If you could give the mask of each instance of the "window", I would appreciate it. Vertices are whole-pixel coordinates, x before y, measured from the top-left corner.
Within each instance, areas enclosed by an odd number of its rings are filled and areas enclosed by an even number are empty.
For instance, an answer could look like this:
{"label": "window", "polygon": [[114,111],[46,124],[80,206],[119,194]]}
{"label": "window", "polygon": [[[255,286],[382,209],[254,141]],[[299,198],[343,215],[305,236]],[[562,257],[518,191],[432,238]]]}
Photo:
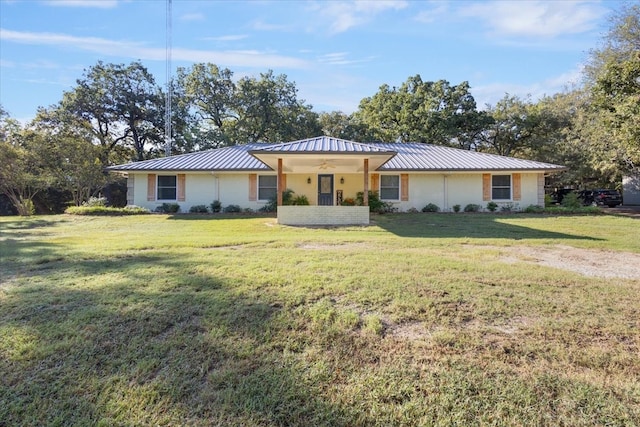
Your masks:
{"label": "window", "polygon": [[277,194],[277,176],[273,175],[262,175],[258,177],[258,200],[271,200],[276,198]]}
{"label": "window", "polygon": [[492,175],[492,200],[511,200],[511,175]]}
{"label": "window", "polygon": [[177,176],[159,175],[157,178],[157,200],[176,200],[177,196]]}
{"label": "window", "polygon": [[385,200],[398,200],[400,192],[400,182],[399,175],[380,175],[380,199]]}

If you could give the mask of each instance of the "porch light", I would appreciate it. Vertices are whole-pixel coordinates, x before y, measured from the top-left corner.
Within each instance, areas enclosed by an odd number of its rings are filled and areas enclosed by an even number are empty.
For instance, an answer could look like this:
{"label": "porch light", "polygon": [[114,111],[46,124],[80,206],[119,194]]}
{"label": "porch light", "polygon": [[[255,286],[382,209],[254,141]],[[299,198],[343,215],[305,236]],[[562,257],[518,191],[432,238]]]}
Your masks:
{"label": "porch light", "polygon": [[308,177],[307,180],[307,184],[311,184],[312,180],[311,182],[311,177]]}
{"label": "porch light", "polygon": [[341,177],[340,180],[340,184],[344,184],[344,177]]}

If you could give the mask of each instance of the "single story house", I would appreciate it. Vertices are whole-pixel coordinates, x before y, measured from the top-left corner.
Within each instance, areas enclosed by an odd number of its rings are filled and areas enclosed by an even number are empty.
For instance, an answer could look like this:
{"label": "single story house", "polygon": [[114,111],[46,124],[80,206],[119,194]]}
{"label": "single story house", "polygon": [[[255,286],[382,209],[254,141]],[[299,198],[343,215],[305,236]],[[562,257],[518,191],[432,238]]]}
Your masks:
{"label": "single story house", "polygon": [[[366,205],[368,190],[377,192],[381,200],[390,203],[400,211],[420,210],[429,203],[435,204],[443,211],[451,211],[454,205],[477,204],[484,207],[489,201],[523,208],[530,205],[544,205],[545,175],[563,170],[564,166],[421,143],[361,143],[324,136],[279,144],[252,143],[113,166],[108,169],[127,175],[128,203],[153,210],[163,203],[178,203],[184,213],[195,205],[208,205],[216,199],[224,206],[233,205],[258,210],[274,198],[278,199],[277,217],[279,223],[295,225],[348,224],[369,224],[368,206],[344,206],[345,199],[355,199],[358,192],[364,192]],[[309,199],[310,206],[282,206],[282,193],[286,188]]]}

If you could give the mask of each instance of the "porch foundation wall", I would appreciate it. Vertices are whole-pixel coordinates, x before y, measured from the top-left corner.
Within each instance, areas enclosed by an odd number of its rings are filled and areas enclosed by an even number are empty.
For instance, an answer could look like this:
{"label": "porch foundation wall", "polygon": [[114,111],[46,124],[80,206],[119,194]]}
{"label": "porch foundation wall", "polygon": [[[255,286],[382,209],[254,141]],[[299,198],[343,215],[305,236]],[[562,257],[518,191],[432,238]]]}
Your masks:
{"label": "porch foundation wall", "polygon": [[369,206],[279,206],[277,209],[277,220],[279,224],[286,225],[369,225]]}

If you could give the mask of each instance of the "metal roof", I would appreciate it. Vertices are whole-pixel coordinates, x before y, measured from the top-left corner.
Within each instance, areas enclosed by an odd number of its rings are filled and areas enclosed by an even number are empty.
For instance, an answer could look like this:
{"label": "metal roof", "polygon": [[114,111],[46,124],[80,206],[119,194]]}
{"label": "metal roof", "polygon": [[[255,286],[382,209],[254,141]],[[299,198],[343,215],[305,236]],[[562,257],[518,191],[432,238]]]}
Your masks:
{"label": "metal roof", "polygon": [[274,170],[256,157],[261,155],[290,154],[331,154],[335,157],[342,155],[369,154],[376,158],[383,154],[391,155],[390,159],[376,169],[380,171],[485,171],[489,170],[546,171],[557,171],[566,169],[564,166],[448,147],[419,143],[361,143],[329,137],[318,137],[280,144],[257,143],[240,145],[113,166],[107,169],[114,171],[263,171]]}
{"label": "metal roof", "polygon": [[557,171],[567,169],[564,166],[541,162],[472,151],[436,145],[417,143],[372,143],[371,145],[386,149],[393,149],[398,153],[378,169],[382,171],[472,171],[505,170]]}
{"label": "metal roof", "polygon": [[167,157],[129,163],[121,165],[112,166],[106,169],[116,171],[224,171],[271,170],[267,165],[248,153],[251,150],[271,145],[267,144],[254,143],[254,144],[239,145]]}
{"label": "metal roof", "polygon": [[395,150],[387,148],[340,139],[327,136],[306,139],[280,144],[270,145],[272,146],[251,150],[254,152],[275,152],[298,153],[357,153],[395,153]]}

